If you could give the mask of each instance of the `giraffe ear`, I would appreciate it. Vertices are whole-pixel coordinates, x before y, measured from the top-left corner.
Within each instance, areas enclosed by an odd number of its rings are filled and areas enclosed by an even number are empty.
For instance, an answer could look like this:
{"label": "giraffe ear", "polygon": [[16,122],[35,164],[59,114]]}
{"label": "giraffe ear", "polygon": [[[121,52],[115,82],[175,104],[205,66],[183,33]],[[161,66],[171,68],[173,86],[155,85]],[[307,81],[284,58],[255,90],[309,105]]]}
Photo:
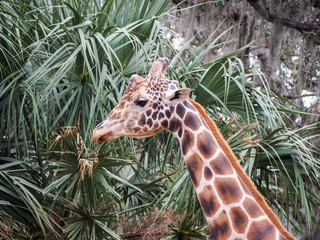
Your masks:
{"label": "giraffe ear", "polygon": [[186,100],[188,97],[191,90],[190,88],[185,88],[181,89],[178,89],[176,90],[167,97],[167,99],[171,104],[175,104],[180,103]]}

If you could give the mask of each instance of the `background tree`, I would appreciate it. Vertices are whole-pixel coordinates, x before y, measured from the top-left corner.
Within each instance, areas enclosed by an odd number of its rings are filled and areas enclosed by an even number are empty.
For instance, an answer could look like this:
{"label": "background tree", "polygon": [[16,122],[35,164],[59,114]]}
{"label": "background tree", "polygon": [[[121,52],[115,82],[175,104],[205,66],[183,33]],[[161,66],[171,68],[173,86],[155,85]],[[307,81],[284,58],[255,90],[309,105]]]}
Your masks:
{"label": "background tree", "polygon": [[[254,66],[263,72],[272,91],[283,98],[283,103],[288,100],[295,104],[292,108],[296,110],[301,110],[316,114],[319,103],[320,89],[319,85],[320,73],[320,2],[316,0],[304,1],[250,0],[244,1],[222,0],[211,2],[196,0],[174,1],[178,9],[206,2],[208,4],[195,8],[176,12],[174,22],[169,21],[169,25],[187,41],[191,42],[195,47],[204,42],[212,32],[220,33],[232,27],[230,33],[226,38],[228,42],[222,51],[212,50],[205,59],[209,61],[217,56],[225,55],[252,42],[250,46],[243,51],[240,56],[245,66],[250,67]],[[297,127],[319,121],[319,116],[313,116],[297,115],[292,117]],[[257,85],[262,84],[257,81]]]}

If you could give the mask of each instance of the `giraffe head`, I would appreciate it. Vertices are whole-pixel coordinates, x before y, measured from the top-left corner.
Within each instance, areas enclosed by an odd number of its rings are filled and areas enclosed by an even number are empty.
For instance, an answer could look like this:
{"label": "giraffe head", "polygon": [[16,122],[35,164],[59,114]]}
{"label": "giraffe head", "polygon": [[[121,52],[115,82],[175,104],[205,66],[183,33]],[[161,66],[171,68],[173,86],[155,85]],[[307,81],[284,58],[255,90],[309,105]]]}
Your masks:
{"label": "giraffe head", "polygon": [[129,83],[125,92],[118,104],[110,113],[106,119],[97,125],[93,133],[93,142],[104,141],[109,141],[114,138],[122,136],[137,137],[146,137],[151,136],[163,129],[168,129],[169,120],[172,114],[174,107],[174,105],[184,101],[188,96],[190,92],[190,88],[180,89],[178,81],[166,79],[165,72],[170,60],[166,58],[159,58],[154,64],[146,78],[143,78],[137,75],[133,75],[130,79]]}

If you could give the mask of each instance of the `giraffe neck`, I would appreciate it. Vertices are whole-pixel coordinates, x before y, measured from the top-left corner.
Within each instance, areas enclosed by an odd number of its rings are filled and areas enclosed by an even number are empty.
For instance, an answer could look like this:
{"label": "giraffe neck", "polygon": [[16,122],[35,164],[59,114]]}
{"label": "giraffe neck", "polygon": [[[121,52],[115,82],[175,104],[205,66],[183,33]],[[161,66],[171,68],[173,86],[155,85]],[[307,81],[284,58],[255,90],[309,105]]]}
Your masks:
{"label": "giraffe neck", "polygon": [[274,214],[268,206],[262,205],[252,193],[253,190],[258,191],[250,185],[249,189],[243,180],[243,176],[244,171],[239,174],[238,169],[234,167],[224,149],[213,133],[210,126],[202,116],[202,108],[198,111],[192,100],[187,100],[176,106],[170,121],[169,129],[179,141],[184,158],[195,188],[197,195],[214,238],[218,240],[223,239],[294,239],[284,228],[278,219],[275,222],[270,220],[270,216],[266,212],[270,211]]}

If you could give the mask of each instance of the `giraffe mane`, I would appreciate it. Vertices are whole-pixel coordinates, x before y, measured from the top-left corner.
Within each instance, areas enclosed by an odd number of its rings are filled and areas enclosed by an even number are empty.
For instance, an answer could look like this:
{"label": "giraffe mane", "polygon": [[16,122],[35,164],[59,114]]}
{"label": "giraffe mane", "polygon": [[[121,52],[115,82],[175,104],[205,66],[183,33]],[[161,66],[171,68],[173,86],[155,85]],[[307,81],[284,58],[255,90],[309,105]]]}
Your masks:
{"label": "giraffe mane", "polygon": [[226,155],[239,176],[243,181],[255,199],[259,204],[270,220],[278,229],[285,238],[289,240],[293,240],[295,239],[284,227],[277,216],[272,210],[264,198],[257,189],[253,182],[245,172],[241,166],[229,145],[225,140],[219,130],[215,123],[208,115],[205,110],[200,104],[189,98],[190,102],[193,104],[204,119],[213,134],[217,140],[222,149]]}

